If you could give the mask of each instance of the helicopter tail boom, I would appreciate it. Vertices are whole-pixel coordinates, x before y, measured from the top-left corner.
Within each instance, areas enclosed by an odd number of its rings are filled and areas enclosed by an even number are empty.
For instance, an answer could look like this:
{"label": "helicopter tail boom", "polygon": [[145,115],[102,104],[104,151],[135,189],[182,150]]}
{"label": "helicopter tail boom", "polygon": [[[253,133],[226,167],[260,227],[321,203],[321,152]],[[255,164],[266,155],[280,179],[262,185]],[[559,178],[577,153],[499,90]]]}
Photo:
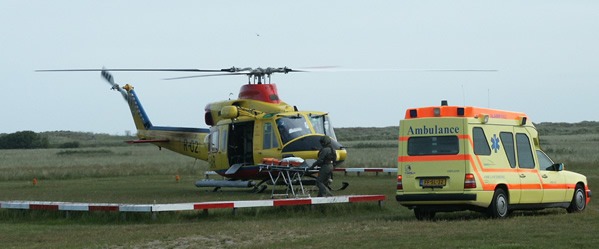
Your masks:
{"label": "helicopter tail boom", "polygon": [[207,145],[203,143],[205,137],[209,133],[209,129],[178,127],[154,126],[145,111],[132,85],[127,84],[121,87],[115,83],[111,74],[107,70],[102,70],[102,77],[112,86],[111,89],[119,91],[127,103],[131,112],[137,131],[137,136],[140,140],[126,141],[129,143],[151,143],[161,148],[165,148],[175,152],[203,160],[207,160]]}
{"label": "helicopter tail boom", "polygon": [[147,115],[132,86],[127,84],[123,87],[127,92],[126,99],[133,117],[135,125],[138,130],[147,130],[152,128],[153,126]]}

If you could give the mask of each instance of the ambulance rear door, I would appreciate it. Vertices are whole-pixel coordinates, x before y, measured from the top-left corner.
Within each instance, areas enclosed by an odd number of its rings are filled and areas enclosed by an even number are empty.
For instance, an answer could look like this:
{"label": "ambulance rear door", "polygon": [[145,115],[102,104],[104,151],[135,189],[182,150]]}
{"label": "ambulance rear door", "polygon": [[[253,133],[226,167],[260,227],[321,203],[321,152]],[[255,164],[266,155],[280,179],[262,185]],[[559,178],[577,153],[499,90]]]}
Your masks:
{"label": "ambulance rear door", "polygon": [[425,193],[438,194],[461,194],[464,190],[464,182],[467,160],[464,154],[465,140],[463,135],[465,119],[461,118],[426,118],[403,120],[400,125],[400,144],[400,169],[403,176],[403,190],[405,194],[421,194]]}

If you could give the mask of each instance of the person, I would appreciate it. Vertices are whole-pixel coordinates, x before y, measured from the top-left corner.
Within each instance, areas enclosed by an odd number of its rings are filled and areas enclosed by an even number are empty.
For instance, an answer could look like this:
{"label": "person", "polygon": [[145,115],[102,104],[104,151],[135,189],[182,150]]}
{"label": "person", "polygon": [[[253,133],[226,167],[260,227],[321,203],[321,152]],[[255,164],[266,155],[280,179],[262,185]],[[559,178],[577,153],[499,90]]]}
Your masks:
{"label": "person", "polygon": [[318,159],[313,163],[310,169],[314,169],[318,166],[320,167],[318,176],[316,180],[316,184],[319,190],[318,197],[328,196],[332,196],[332,194],[329,190],[327,186],[329,181],[332,177],[333,169],[333,163],[336,159],[336,153],[332,145],[330,137],[325,135],[320,139],[320,143],[322,147],[319,151],[318,155]]}

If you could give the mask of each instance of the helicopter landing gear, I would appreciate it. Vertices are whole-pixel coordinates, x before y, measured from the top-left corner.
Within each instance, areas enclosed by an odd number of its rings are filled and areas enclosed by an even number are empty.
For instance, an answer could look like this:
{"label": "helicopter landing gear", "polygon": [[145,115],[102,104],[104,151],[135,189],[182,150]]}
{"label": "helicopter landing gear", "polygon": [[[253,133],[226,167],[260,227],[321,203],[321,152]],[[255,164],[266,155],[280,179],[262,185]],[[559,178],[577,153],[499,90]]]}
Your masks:
{"label": "helicopter landing gear", "polygon": [[266,191],[267,186],[262,184],[266,183],[265,182],[269,180],[270,179],[266,179],[259,182],[259,183],[254,186],[253,191],[255,193],[260,193],[264,192],[265,189]]}
{"label": "helicopter landing gear", "polygon": [[254,191],[256,193],[263,193],[267,188],[267,186],[265,185],[261,185],[263,186],[258,187],[260,188],[256,187]]}

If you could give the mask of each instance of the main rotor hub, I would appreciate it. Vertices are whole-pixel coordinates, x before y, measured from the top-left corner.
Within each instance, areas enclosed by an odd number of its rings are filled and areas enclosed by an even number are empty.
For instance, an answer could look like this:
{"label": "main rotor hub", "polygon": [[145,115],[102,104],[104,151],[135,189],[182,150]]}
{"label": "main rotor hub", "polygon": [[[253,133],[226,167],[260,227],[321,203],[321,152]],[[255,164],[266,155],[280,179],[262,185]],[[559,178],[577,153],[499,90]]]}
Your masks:
{"label": "main rotor hub", "polygon": [[[232,68],[221,69],[222,72],[239,73],[247,72],[245,73],[248,77],[248,84],[255,84],[270,83],[271,74],[276,73],[282,73],[286,74],[294,70],[286,67],[274,68],[270,67],[264,68],[244,68],[230,67]],[[268,82],[266,82],[266,78],[268,78]]]}
{"label": "main rotor hub", "polygon": [[275,84],[246,84],[241,87],[239,94],[239,99],[249,99],[267,102],[270,103],[277,104],[281,102],[279,98],[277,88]]}

